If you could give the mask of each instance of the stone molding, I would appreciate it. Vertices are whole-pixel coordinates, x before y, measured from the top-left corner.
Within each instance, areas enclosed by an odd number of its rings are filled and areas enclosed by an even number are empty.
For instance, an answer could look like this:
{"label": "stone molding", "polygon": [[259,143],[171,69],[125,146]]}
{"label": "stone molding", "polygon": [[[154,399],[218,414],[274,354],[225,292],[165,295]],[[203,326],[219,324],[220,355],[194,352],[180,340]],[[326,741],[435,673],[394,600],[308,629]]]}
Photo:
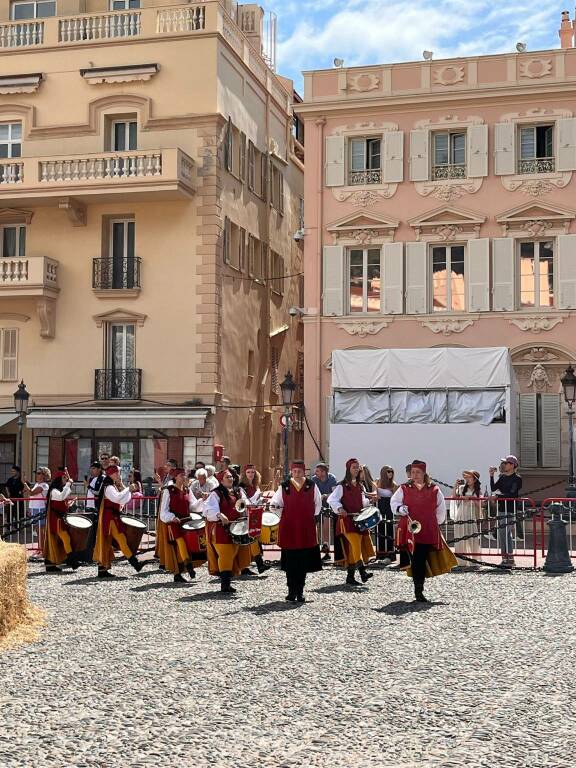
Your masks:
{"label": "stone molding", "polygon": [[454,333],[458,334],[463,332],[467,328],[473,325],[478,318],[478,315],[472,316],[469,315],[464,318],[448,318],[428,319],[420,321],[421,325],[436,334],[440,333],[445,336],[449,336]]}
{"label": "stone molding", "polygon": [[537,334],[551,330],[564,321],[564,316],[532,315],[527,315],[523,317],[517,316],[508,321],[522,331]]}
{"label": "stone molding", "polygon": [[373,320],[354,320],[352,321],[339,323],[337,327],[345,331],[352,336],[359,336],[360,338],[364,338],[369,335],[374,335],[386,328],[393,322],[393,318],[388,318],[384,320],[381,319],[377,321]]}
{"label": "stone molding", "polygon": [[141,65],[87,68],[80,70],[80,74],[87,83],[91,85],[124,83],[129,82],[147,82],[159,72],[159,64],[146,64]]}
{"label": "stone molding", "polygon": [[356,207],[365,208],[369,207],[383,200],[391,198],[396,192],[398,187],[398,183],[390,183],[366,188],[359,188],[355,186],[332,188],[332,194],[337,201],[350,203]]}

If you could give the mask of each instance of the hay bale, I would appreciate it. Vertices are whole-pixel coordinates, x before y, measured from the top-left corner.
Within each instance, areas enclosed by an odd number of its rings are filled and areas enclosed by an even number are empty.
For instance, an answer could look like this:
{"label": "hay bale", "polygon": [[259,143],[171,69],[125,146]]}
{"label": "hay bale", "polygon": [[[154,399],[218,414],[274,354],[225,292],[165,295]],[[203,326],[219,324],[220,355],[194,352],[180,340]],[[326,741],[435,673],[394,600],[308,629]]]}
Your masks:
{"label": "hay bale", "polygon": [[32,642],[37,639],[40,626],[44,623],[44,615],[40,610],[31,604],[28,597],[27,582],[27,554],[25,548],[16,544],[8,544],[0,540],[0,649],[28,642]]}

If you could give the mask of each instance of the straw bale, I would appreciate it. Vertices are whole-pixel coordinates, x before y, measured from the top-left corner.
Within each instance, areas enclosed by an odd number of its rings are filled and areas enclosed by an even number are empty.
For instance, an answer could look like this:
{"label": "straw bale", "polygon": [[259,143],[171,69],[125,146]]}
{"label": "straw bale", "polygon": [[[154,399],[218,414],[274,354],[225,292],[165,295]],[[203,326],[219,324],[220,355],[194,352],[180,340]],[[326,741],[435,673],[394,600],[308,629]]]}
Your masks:
{"label": "straw bale", "polygon": [[0,540],[0,650],[24,643],[35,641],[38,637],[40,627],[44,624],[44,613],[29,602],[27,587],[27,554],[25,548],[17,544],[9,544]]}

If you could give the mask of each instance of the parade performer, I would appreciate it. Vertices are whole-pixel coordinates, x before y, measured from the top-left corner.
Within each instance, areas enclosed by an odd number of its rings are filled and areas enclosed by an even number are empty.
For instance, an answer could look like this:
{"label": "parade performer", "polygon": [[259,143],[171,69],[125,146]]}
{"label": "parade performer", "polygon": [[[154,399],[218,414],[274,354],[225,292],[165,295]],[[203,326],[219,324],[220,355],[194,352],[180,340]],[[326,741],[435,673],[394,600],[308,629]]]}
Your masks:
{"label": "parade performer", "polygon": [[394,479],[394,469],[388,465],[384,465],[380,471],[380,475],[377,485],[378,506],[382,516],[382,521],[378,524],[377,533],[377,558],[380,560],[388,560],[392,562],[396,560],[396,554],[394,544],[394,531],[393,516],[390,504],[391,499],[398,486]]}
{"label": "parade performer", "polygon": [[45,530],[43,549],[46,572],[58,572],[62,570],[58,566],[65,563],[75,570],[79,567],[78,557],[73,552],[68,527],[63,516],[67,513],[71,502],[70,498],[72,481],[66,468],[56,472],[49,487],[47,497],[47,518]]}
{"label": "parade performer", "polygon": [[166,526],[161,522],[159,512],[162,502],[162,497],[164,492],[173,482],[171,475],[171,471],[177,467],[177,462],[172,459],[168,459],[159,472],[155,473],[154,479],[159,485],[156,521],[156,536],[154,556],[159,559],[159,566],[161,570],[170,569],[166,564],[167,558],[172,563],[171,552],[168,542],[168,535]]}
{"label": "parade performer", "polygon": [[120,475],[120,468],[116,465],[110,464],[105,471],[106,477],[102,483],[99,495],[99,508],[98,527],[94,552],[94,558],[98,565],[98,578],[115,578],[110,569],[114,556],[115,544],[136,571],[140,572],[144,565],[129,548],[125,533],[125,527],[120,517],[123,506],[129,502],[131,498],[130,489],[123,486]]}
{"label": "parade performer", "polygon": [[163,492],[161,496],[159,519],[166,528],[168,545],[164,554],[164,562],[165,568],[174,574],[174,582],[186,582],[182,574],[186,570],[193,580],[196,576],[194,565],[201,565],[207,558],[199,552],[189,552],[181,521],[189,517],[191,512],[201,512],[203,505],[203,500],[198,500],[189,492],[185,469],[175,468],[170,471],[172,481]]}
{"label": "parade performer", "polygon": [[362,583],[366,583],[373,575],[367,571],[365,566],[375,554],[369,532],[360,533],[354,525],[353,516],[358,514],[363,508],[369,506],[369,498],[365,495],[363,487],[359,479],[360,465],[357,459],[352,458],[347,461],[345,478],[334,489],[328,499],[328,504],[338,516],[336,526],[335,554],[334,559],[336,564],[345,564],[347,568],[347,575],[346,584],[353,586],[361,586],[355,577],[355,571],[358,569]]}
{"label": "parade performer", "polygon": [[305,477],[305,465],[303,461],[293,461],[291,465],[291,478],[280,485],[271,501],[271,506],[276,508],[280,515],[278,543],[281,549],[281,568],[286,574],[288,593],[286,600],[292,602],[305,602],[304,590],[307,573],[320,571],[322,567],[320,548],[318,542],[316,520],[322,509],[322,498],[318,487],[310,480]]}
{"label": "parade performer", "polygon": [[438,486],[433,483],[427,473],[426,463],[420,460],[414,460],[411,465],[411,478],[398,488],[391,499],[391,509],[394,514],[409,518],[419,524],[420,530],[413,534],[413,550],[410,554],[412,564],[406,572],[413,577],[415,597],[418,602],[429,602],[423,593],[425,578],[450,572],[458,563],[442,537],[440,526],[446,520],[446,505],[444,497]]}
{"label": "parade performer", "polygon": [[[240,474],[239,487],[242,496],[248,505],[255,506],[261,503],[262,494],[261,489],[261,475],[256,469],[255,464],[246,464]],[[264,564],[263,555],[263,548],[259,537],[252,542],[250,546],[252,561],[255,562],[259,573],[261,574],[268,570],[272,566]],[[243,575],[256,575],[248,568],[243,570]]]}
{"label": "parade performer", "polygon": [[204,505],[204,512],[207,522],[207,544],[208,566],[210,575],[220,575],[221,583],[221,592],[226,593],[233,593],[237,590],[231,586],[232,575],[238,576],[244,568],[248,567],[251,560],[250,545],[240,545],[233,542],[229,530],[229,524],[242,516],[236,509],[236,503],[240,498],[240,492],[233,491],[234,477],[230,469],[224,469],[222,476],[221,484],[210,494]]}

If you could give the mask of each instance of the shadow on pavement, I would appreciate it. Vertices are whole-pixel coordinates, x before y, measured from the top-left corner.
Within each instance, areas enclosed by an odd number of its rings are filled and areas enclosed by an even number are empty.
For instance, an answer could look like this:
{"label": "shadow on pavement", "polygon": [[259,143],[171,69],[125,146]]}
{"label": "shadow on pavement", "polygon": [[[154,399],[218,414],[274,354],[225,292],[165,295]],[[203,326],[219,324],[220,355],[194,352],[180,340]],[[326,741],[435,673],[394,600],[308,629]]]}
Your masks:
{"label": "shadow on pavement", "polygon": [[308,591],[319,594],[331,594],[339,592],[353,593],[354,592],[364,593],[368,591],[367,587],[361,586],[354,587],[343,583],[342,584],[330,585],[314,589]]}
{"label": "shadow on pavement", "polygon": [[429,610],[437,606],[444,606],[449,604],[441,601],[432,601],[425,603],[419,603],[415,601],[401,601],[395,601],[387,605],[380,608],[373,608],[372,610],[379,613],[383,613],[387,615],[395,616],[399,618],[408,614],[421,612]]}
{"label": "shadow on pavement", "polygon": [[65,586],[77,586],[89,584],[94,583],[104,583],[125,581],[129,579],[129,577],[123,576],[116,576],[112,579],[101,579],[96,576],[92,576],[64,582]]}
{"label": "shadow on pavement", "polygon": [[185,583],[179,582],[173,582],[171,579],[168,581],[157,582],[149,584],[145,584],[131,588],[132,592],[142,593],[155,590],[166,589],[176,589],[188,586],[194,586],[194,582],[186,581]]}
{"label": "shadow on pavement", "polygon": [[236,599],[238,595],[233,593],[223,593],[218,590],[208,591],[209,592],[198,593],[180,598],[180,602],[199,602],[215,600],[225,600]]}
{"label": "shadow on pavement", "polygon": [[249,606],[242,609],[243,611],[251,613],[256,616],[262,616],[274,613],[279,613],[297,609],[306,604],[304,603],[294,603],[282,600],[277,600],[255,606]]}

